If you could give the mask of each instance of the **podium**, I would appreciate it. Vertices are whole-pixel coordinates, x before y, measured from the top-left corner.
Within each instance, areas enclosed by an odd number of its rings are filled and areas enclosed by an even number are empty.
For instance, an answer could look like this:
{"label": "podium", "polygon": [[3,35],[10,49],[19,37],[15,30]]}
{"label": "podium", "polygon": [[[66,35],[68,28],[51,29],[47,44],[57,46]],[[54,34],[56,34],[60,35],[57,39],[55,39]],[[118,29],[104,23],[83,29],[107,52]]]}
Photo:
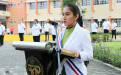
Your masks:
{"label": "podium", "polygon": [[[58,65],[56,52],[55,48],[56,46],[56,42],[51,41],[49,42],[27,42],[21,41],[23,42],[19,41],[15,41],[12,43],[13,47],[15,47],[16,50],[24,51],[25,52],[26,64],[26,70],[28,74],[29,75],[57,75]],[[76,55],[72,55],[67,52],[68,53],[61,53],[61,58],[60,56],[61,62],[62,62],[65,56],[66,57],[72,58],[76,57]]]}

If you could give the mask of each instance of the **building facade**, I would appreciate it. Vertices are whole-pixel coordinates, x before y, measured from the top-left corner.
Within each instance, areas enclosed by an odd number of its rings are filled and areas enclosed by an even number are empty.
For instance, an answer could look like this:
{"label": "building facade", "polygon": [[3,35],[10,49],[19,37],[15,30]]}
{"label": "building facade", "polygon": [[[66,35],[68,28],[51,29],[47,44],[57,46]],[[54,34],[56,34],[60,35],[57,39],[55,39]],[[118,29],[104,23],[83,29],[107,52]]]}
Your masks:
{"label": "building facade", "polygon": [[3,24],[4,25],[6,26],[6,21],[7,17],[11,16],[10,15],[10,12],[8,12],[6,7],[8,3],[4,0],[0,0],[0,20]]}
{"label": "building facade", "polygon": [[[18,30],[17,28],[19,19],[20,20],[23,20],[26,27],[26,33],[31,34],[32,27],[34,19],[38,19],[38,20],[42,27],[44,27],[44,25],[47,19],[55,20],[60,23],[60,22],[62,19],[62,13],[61,2],[64,0],[7,0],[8,2],[7,7],[7,11],[10,12],[9,15],[6,15],[7,18],[6,22],[7,26],[7,28],[10,28],[12,25],[14,28],[14,34],[16,34]],[[117,27],[117,31],[119,32],[121,31],[120,27],[121,29],[121,0],[79,0],[77,1],[81,4],[80,8],[85,9],[86,9],[86,13],[83,14],[84,22],[84,23],[87,27],[87,29],[91,31],[91,19],[94,19],[98,25],[99,27],[98,32],[103,32],[102,28],[102,24],[107,17],[110,21],[113,19],[115,20],[118,26]]]}
{"label": "building facade", "polygon": [[117,27],[117,31],[120,32],[121,30],[121,13],[120,15],[121,11],[121,0],[82,0],[81,5],[82,3],[82,7],[84,10],[85,8],[87,12],[84,14],[84,22],[88,29],[91,31],[90,26],[91,28],[91,19],[94,19],[98,25],[99,27],[98,32],[103,32],[102,28],[102,24],[107,17],[111,23],[111,21],[113,18],[116,22],[118,26]]}

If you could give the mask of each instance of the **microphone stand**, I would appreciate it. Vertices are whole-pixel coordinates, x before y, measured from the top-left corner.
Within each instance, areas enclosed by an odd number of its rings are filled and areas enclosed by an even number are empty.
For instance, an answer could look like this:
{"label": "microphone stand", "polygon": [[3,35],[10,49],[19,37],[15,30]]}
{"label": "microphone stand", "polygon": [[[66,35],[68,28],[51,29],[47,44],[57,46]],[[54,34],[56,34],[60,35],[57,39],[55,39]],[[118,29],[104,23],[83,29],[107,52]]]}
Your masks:
{"label": "microphone stand", "polygon": [[56,41],[57,45],[56,43],[56,49],[58,61],[58,65],[59,73],[58,75],[61,75],[61,71],[60,60],[60,51],[58,43],[58,39],[57,28],[58,25],[54,25],[54,26],[56,33]]}

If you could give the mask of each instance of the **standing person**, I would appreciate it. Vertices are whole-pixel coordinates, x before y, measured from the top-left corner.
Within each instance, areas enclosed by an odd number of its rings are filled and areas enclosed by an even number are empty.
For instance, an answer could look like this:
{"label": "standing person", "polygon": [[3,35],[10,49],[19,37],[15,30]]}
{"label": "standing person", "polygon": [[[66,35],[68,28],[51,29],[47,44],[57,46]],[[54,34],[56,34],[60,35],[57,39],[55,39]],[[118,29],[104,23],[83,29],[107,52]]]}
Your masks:
{"label": "standing person", "polygon": [[54,26],[52,25],[50,26],[52,37],[53,37],[53,41],[55,41],[56,36],[56,32]]}
{"label": "standing person", "polygon": [[[89,31],[84,29],[83,27],[82,29],[83,24],[82,17],[80,13],[80,11],[77,5],[71,4],[69,4],[65,6],[63,10],[63,21],[65,26],[68,26],[64,29],[63,29],[58,39],[60,40],[58,40],[59,48],[62,50],[60,51],[65,53],[69,51],[69,53],[71,53],[75,55],[77,55],[77,57],[73,59],[67,58],[65,64],[64,62],[64,66],[66,74],[67,75],[88,75],[87,73],[87,69],[85,64],[83,63],[86,61],[88,61],[92,59],[93,57],[93,51],[91,43],[90,35]],[[64,75],[63,73],[62,75]]]}
{"label": "standing person", "polygon": [[34,19],[34,24],[32,28],[32,33],[34,42],[40,42],[40,35],[42,31],[41,26],[38,22],[38,20],[36,19]]}
{"label": "standing person", "polygon": [[[45,33],[45,41],[49,40],[49,30],[50,26],[49,23],[47,23],[44,25]],[[47,37],[48,35],[48,39]]]}
{"label": "standing person", "polygon": [[97,23],[94,22],[96,21],[92,20],[91,28],[92,30],[92,34],[97,34],[97,31],[98,27]]}
{"label": "standing person", "polygon": [[107,18],[106,20],[105,18],[105,22],[104,20],[102,27],[104,31],[104,33],[109,33],[109,29],[111,24],[110,23]]}
{"label": "standing person", "polygon": [[114,34],[115,36],[115,40],[116,38],[116,29],[117,25],[114,20],[112,20],[112,24],[111,28],[112,34],[112,39]]}
{"label": "standing person", "polygon": [[12,35],[13,33],[13,26],[11,26],[10,31]]}
{"label": "standing person", "polygon": [[23,36],[25,31],[25,27],[24,23],[22,23],[21,19],[18,24],[18,30],[20,41],[24,41],[24,37]]}
{"label": "standing person", "polygon": [[5,31],[5,26],[1,24],[3,23],[1,21],[0,23],[0,45],[1,47],[4,43],[4,39]]}

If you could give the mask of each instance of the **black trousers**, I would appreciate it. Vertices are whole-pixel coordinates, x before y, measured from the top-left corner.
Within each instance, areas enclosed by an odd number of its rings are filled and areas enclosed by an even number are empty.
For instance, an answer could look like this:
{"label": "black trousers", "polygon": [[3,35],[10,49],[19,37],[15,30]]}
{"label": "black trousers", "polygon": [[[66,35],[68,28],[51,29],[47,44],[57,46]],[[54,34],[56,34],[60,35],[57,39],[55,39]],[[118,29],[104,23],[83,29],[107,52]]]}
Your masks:
{"label": "black trousers", "polygon": [[20,42],[21,41],[25,40],[24,39],[23,35],[25,34],[23,33],[19,33]]}
{"label": "black trousers", "polygon": [[104,29],[104,33],[109,33],[109,30],[108,29]]}
{"label": "black trousers", "polygon": [[112,39],[114,34],[115,36],[115,40],[116,38],[116,30],[112,30]]}
{"label": "black trousers", "polygon": [[92,32],[92,34],[97,34],[97,32]]}
{"label": "black trousers", "polygon": [[4,36],[2,35],[0,35],[0,46],[4,44]]}
{"label": "black trousers", "polygon": [[56,35],[52,35],[53,39],[53,41],[55,41]]}
{"label": "black trousers", "polygon": [[40,42],[40,35],[38,36],[33,36],[34,43],[35,42]]}
{"label": "black trousers", "polygon": [[[49,40],[49,32],[45,32],[45,41]],[[47,37],[48,34],[48,39]]]}
{"label": "black trousers", "polygon": [[13,34],[13,31],[10,33]]}

